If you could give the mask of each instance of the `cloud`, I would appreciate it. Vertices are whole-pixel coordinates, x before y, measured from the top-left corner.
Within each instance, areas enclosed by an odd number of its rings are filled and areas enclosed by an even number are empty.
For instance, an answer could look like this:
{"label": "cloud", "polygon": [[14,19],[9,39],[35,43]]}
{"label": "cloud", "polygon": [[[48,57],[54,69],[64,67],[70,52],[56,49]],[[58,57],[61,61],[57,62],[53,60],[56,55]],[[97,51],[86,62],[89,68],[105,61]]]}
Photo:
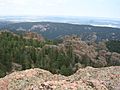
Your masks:
{"label": "cloud", "polygon": [[0,0],[0,8],[9,9],[9,10],[12,9],[10,10],[18,9],[22,9],[20,10],[24,9],[22,10],[27,9],[25,10],[30,9],[32,10],[33,9],[37,9],[40,8],[38,9],[45,8],[43,9],[48,8],[48,9],[54,7],[55,8],[60,7],[65,4],[68,3],[66,2],[70,0]]}
{"label": "cloud", "polygon": [[29,1],[27,0],[0,0],[0,6],[2,7],[6,7],[10,8],[12,6],[17,6],[16,9],[18,7],[26,4],[26,1]]}
{"label": "cloud", "polygon": [[3,14],[47,14],[48,11],[48,15],[51,10],[51,14],[53,12],[55,12],[59,9],[69,1],[71,0],[0,0],[0,12],[4,12],[0,14],[2,15]]}
{"label": "cloud", "polygon": [[18,6],[23,5],[27,5],[38,4],[42,5],[40,4],[49,5],[51,4],[52,5],[65,3],[65,2],[69,0],[0,0],[0,5],[7,5],[9,8],[9,5],[20,5]]}
{"label": "cloud", "polygon": [[31,15],[58,15],[75,16],[88,16],[105,17],[118,17],[120,12],[120,0],[0,0],[0,15]]}

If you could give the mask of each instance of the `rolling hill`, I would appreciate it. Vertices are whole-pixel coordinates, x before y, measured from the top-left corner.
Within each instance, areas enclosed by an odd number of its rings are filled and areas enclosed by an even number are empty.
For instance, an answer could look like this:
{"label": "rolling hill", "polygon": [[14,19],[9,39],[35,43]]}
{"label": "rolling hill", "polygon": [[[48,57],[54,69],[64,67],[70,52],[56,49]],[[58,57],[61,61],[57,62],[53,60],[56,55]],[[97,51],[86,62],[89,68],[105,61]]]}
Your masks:
{"label": "rolling hill", "polygon": [[38,34],[42,34],[45,38],[52,39],[56,39],[61,37],[65,35],[69,35],[74,34],[78,35],[84,40],[93,40],[93,39],[98,41],[107,40],[120,40],[120,30],[119,28],[105,27],[94,26],[88,25],[84,25],[72,24],[64,23],[42,22],[20,22],[18,23],[13,23],[5,24],[0,27],[0,29],[4,30],[6,29],[10,30],[14,32],[24,32],[28,31],[37,32]]}

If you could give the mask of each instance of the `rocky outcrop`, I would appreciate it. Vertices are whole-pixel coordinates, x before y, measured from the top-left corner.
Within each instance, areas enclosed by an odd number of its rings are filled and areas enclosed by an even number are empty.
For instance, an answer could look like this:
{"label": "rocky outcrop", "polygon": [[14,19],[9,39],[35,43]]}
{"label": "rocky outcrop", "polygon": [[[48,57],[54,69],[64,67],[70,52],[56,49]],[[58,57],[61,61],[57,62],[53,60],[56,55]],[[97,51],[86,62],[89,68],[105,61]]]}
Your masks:
{"label": "rocky outcrop", "polygon": [[78,62],[85,65],[86,66],[101,67],[110,66],[114,65],[115,67],[116,65],[119,66],[120,64],[120,54],[115,52],[109,52],[106,46],[105,42],[100,42],[97,44],[94,43],[90,44],[88,42],[88,44],[84,41],[81,40],[80,37],[76,36],[77,35],[73,35],[71,36],[65,36],[63,39],[63,44],[66,48],[67,47],[71,46],[73,50],[73,52],[78,60],[77,62]]}
{"label": "rocky outcrop", "polygon": [[48,24],[44,25],[38,24],[37,25],[33,25],[30,30],[31,31],[39,30],[40,32],[44,32],[48,30],[50,25]]}
{"label": "rocky outcrop", "polygon": [[120,65],[120,54],[119,54],[115,52],[114,51],[111,55],[110,62],[111,65]]}
{"label": "rocky outcrop", "polygon": [[63,76],[61,75],[51,74],[50,72],[40,69],[37,68],[23,71],[15,72],[0,79],[0,90],[120,90],[120,67],[118,66],[114,67],[98,68],[87,67],[83,69],[79,69],[76,73],[68,77]]}
{"label": "rocky outcrop", "polygon": [[[120,86],[120,70],[119,72],[120,68],[119,66],[112,67],[114,66],[111,67],[99,68],[86,67],[85,69],[79,69],[75,74],[70,76],[69,78],[71,78],[71,79],[79,81],[80,80],[88,81],[89,80],[94,82],[95,81],[96,81],[95,83],[97,84],[97,82],[101,82],[100,83],[106,86],[108,90],[119,90],[120,89],[119,84]],[[96,90],[98,90],[97,88]],[[99,80],[97,81],[96,80]]]}
{"label": "rocky outcrop", "polygon": [[24,37],[26,39],[33,39],[39,41],[44,41],[44,37],[43,39],[42,35],[38,34],[34,32],[27,32]]}
{"label": "rocky outcrop", "polygon": [[91,59],[96,57],[97,56],[97,52],[94,50],[97,48],[93,47],[95,46],[89,45],[84,41],[81,40],[78,36],[74,35],[72,36],[65,36],[64,41],[63,42],[65,46],[67,46],[71,45],[73,48],[74,53],[78,55],[79,54],[81,56],[87,56]]}

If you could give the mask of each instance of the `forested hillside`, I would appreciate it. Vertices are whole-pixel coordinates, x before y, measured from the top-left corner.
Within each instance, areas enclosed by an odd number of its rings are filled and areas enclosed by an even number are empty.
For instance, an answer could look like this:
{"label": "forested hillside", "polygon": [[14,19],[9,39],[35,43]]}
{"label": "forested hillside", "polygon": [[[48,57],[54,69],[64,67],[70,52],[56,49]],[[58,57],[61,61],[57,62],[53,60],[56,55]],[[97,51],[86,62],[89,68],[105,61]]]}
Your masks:
{"label": "forested hillside", "polygon": [[[106,44],[103,42],[101,42],[97,44],[88,44],[80,39],[79,37],[75,35],[71,36],[66,36],[62,38],[64,39],[60,41],[44,40],[42,36],[40,36],[35,33],[29,32],[23,36],[21,34],[21,36],[8,31],[3,31],[5,32],[0,32],[0,77],[5,76],[5,75],[17,70],[23,70],[31,68],[40,68],[48,70],[54,73],[66,75],[70,75],[80,68],[86,67],[87,66],[100,67],[104,67],[114,65],[120,65],[120,56],[119,51],[115,51],[119,53],[112,52],[112,50],[113,49],[109,47],[108,46],[109,50],[107,48],[106,49]],[[114,42],[112,43],[109,42],[108,45],[113,45],[113,46],[119,50],[120,48],[118,47],[119,43],[116,43],[114,46]],[[109,52],[109,51],[110,50],[111,52]]]}
{"label": "forested hillside", "polygon": [[106,41],[107,47],[109,50],[109,51],[113,52],[117,52],[120,53],[120,41],[112,40],[107,42]]}
{"label": "forested hillside", "polygon": [[7,29],[12,31],[15,32],[19,33],[28,31],[37,32],[38,34],[42,34],[45,38],[52,39],[54,39],[62,37],[66,35],[70,35],[75,34],[79,35],[82,39],[83,40],[90,40],[94,38],[96,41],[109,40],[120,40],[120,30],[119,28],[105,27],[94,26],[88,25],[71,24],[65,23],[61,23],[45,22],[21,22],[17,23],[13,23],[7,24],[3,26],[0,27],[0,29]]}

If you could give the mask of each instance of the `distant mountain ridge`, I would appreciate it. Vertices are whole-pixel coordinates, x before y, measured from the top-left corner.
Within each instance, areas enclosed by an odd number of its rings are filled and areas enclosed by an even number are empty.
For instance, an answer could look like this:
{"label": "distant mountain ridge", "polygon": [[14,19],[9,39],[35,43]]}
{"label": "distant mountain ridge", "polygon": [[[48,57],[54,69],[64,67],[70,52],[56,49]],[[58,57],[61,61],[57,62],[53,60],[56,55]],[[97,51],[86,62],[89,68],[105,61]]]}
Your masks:
{"label": "distant mountain ridge", "polygon": [[28,31],[37,32],[38,34],[42,34],[45,38],[52,39],[56,39],[66,35],[70,35],[74,34],[78,35],[84,40],[91,40],[92,38],[96,38],[94,39],[98,41],[107,40],[120,40],[120,29],[118,28],[107,27],[103,27],[88,25],[71,24],[67,23],[63,23],[49,22],[18,22],[20,23],[15,23],[5,24],[5,25],[0,27],[0,29],[4,30],[6,29],[10,30],[14,32],[24,32]]}
{"label": "distant mountain ridge", "polygon": [[66,23],[77,24],[81,25],[79,24],[86,25],[93,25],[97,26],[95,25],[99,26],[112,27],[120,28],[120,18],[112,18],[98,17],[94,17],[80,16],[0,16],[0,21],[4,21],[19,22],[55,22]]}

